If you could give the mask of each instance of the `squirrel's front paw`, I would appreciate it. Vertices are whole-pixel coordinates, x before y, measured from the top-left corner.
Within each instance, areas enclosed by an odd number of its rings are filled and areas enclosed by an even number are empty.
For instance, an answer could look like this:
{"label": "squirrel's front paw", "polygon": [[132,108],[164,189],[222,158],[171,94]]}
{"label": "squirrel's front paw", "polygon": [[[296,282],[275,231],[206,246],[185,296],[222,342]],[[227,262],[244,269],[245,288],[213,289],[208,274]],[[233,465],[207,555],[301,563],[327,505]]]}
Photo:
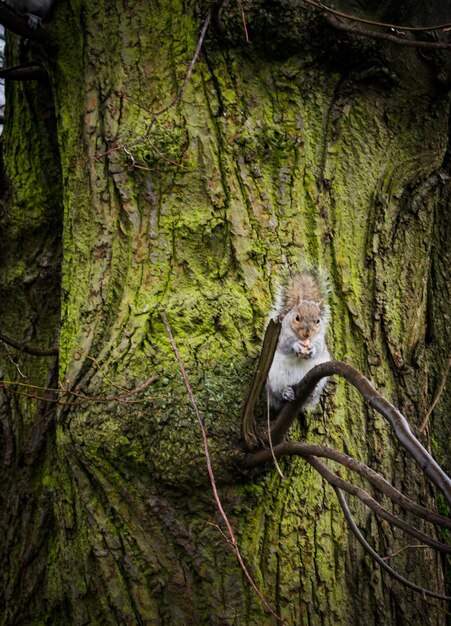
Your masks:
{"label": "squirrel's front paw", "polygon": [[301,357],[305,354],[306,346],[303,345],[301,341],[296,341],[295,343],[294,341],[292,348],[296,355]]}
{"label": "squirrel's front paw", "polygon": [[282,393],[282,396],[283,400],[287,401],[291,401],[295,399],[295,394],[292,386],[287,386]]}
{"label": "squirrel's front paw", "polygon": [[301,339],[293,344],[293,349],[297,356],[304,359],[308,359],[314,357],[316,353],[316,348],[310,343],[306,344]]}

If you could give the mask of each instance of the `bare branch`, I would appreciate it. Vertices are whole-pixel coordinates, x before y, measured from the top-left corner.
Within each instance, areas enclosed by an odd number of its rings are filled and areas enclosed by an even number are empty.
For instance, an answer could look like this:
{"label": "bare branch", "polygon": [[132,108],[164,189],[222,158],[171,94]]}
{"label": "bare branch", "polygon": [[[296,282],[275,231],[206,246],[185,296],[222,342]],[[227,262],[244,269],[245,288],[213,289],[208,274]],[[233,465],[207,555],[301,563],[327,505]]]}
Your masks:
{"label": "bare branch", "polygon": [[41,349],[28,346],[20,343],[8,337],[0,332],[0,341],[1,341],[10,346],[21,352],[36,356],[45,357],[54,356],[58,355],[59,351],[57,348]]}
{"label": "bare branch", "polygon": [[418,539],[422,542],[442,552],[451,554],[451,546],[444,544],[433,539],[427,535],[388,511],[373,498],[363,489],[350,483],[338,476],[327,467],[324,463],[314,456],[305,456],[304,458],[313,466],[328,483],[357,497],[377,515],[405,532]]}
{"label": "bare branch", "polygon": [[[145,135],[138,141],[140,142],[146,140],[149,136],[150,132],[158,117],[174,107],[181,101],[195,64],[199,56],[211,18],[211,11],[209,11],[204,21],[194,54],[189,64],[188,69],[180,89],[176,97],[165,107],[153,115],[153,118],[147,128]],[[136,145],[132,144],[129,147]]]}
{"label": "bare branch", "polygon": [[126,393],[130,391],[130,390],[122,386],[115,383],[108,375],[103,369],[99,362],[96,358],[85,353],[79,350],[74,351],[74,355],[78,355],[92,362],[95,366],[97,370],[101,375],[103,379],[104,379],[113,387],[114,387],[120,391]]}
{"label": "bare branch", "polygon": [[[313,444],[307,444],[300,442],[288,442],[275,447],[273,453],[277,457],[287,454],[296,454],[301,456],[335,489],[349,525],[352,531],[372,557],[390,574],[411,588],[441,600],[450,600],[447,596],[428,591],[412,583],[393,570],[369,545],[356,526],[343,495],[342,489],[357,497],[378,515],[400,529],[417,538],[425,544],[442,552],[451,553],[451,547],[435,540],[389,512],[376,501],[363,489],[353,485],[335,474],[313,454],[317,452],[355,469],[354,464],[362,466],[366,469],[364,473],[367,477],[378,478],[376,487],[382,486],[385,494],[387,484],[389,488],[388,495],[399,494],[403,505],[409,510],[428,520],[449,528],[451,524],[451,520],[438,515],[413,503],[401,494],[374,471],[344,454]],[[258,465],[271,459],[271,450],[265,450],[247,455],[245,462],[246,466],[251,467]],[[351,464],[345,462],[347,458],[355,462]]]}
{"label": "bare branch", "polygon": [[369,29],[358,28],[354,26],[348,26],[332,15],[327,15],[325,19],[332,27],[355,35],[367,37],[375,39],[384,40],[388,41],[397,45],[410,47],[434,49],[446,49],[451,50],[451,44],[442,42],[431,42],[409,39],[386,33]]}
{"label": "bare branch", "polygon": [[443,491],[447,500],[451,503],[451,480],[420,442],[415,438],[405,417],[387,400],[382,396],[360,372],[348,364],[338,361],[331,361],[315,366],[295,387],[296,399],[283,407],[278,416],[271,431],[273,444],[279,443],[285,434],[318,382],[325,377],[338,374],[343,377],[356,388],[368,404],[388,420],[401,444],[405,447],[431,481]]}
{"label": "bare branch", "polygon": [[[0,380],[0,388],[8,389],[12,394],[24,396],[30,398],[64,406],[79,406],[88,403],[103,403],[116,402],[126,404],[135,404],[149,401],[151,398],[147,397],[142,400],[128,400],[128,398],[144,390],[150,385],[157,380],[157,376],[153,375],[133,390],[128,390],[121,395],[105,397],[95,396],[88,396],[70,389],[64,388],[58,388],[44,387],[18,381]],[[68,394],[80,398],[80,400],[74,401],[64,401],[57,398],[50,398],[45,395],[38,395],[38,391],[44,394],[53,393]],[[30,392],[19,391],[11,387],[22,387],[30,390]]]}
{"label": "bare branch", "polygon": [[396,557],[397,556],[402,553],[409,550],[420,549],[427,549],[430,547],[424,544],[415,544],[413,545],[409,545],[405,546],[394,552],[384,557],[382,557],[384,561],[386,561]]}
{"label": "bare branch", "polygon": [[267,404],[266,408],[267,414],[267,423],[268,441],[272,459],[277,471],[282,479],[285,479],[285,477],[277,461],[277,460],[272,443],[271,437],[270,426],[270,406],[269,391],[267,388]]}
{"label": "bare branch", "polygon": [[340,17],[352,21],[386,28],[399,31],[424,32],[440,30],[445,31],[451,28],[451,23],[447,23],[438,25],[415,27],[402,25],[398,25],[376,21],[342,12],[327,6],[318,0],[303,0],[301,1],[319,10],[335,16]]}
{"label": "bare branch", "polygon": [[447,601],[451,601],[451,597],[442,595],[428,590],[413,583],[403,577],[388,565],[383,559],[368,543],[356,524],[350,511],[343,493],[339,488],[334,487],[339,502],[347,522],[350,528],[362,546],[379,565],[392,576],[410,588],[425,595]]}
{"label": "bare branch", "polygon": [[[154,113],[152,118],[146,129],[144,135],[129,143],[117,145],[104,152],[95,155],[83,161],[77,161],[74,165],[84,164],[94,159],[99,159],[119,150],[127,149],[128,150],[135,147],[140,144],[145,142],[149,142],[149,137],[152,129],[159,117],[176,106],[181,101],[187,85],[193,71],[196,62],[200,54],[207,31],[211,20],[213,7],[217,5],[212,4],[212,8],[208,13],[203,23],[194,54],[191,59],[181,87],[175,98],[167,105],[158,111]],[[180,163],[175,165],[181,167]]]}
{"label": "bare branch", "polygon": [[0,78],[7,80],[15,80],[19,81],[34,80],[39,80],[45,78],[46,73],[43,67],[39,64],[35,62],[28,62],[22,64],[0,69]]}
{"label": "bare branch", "polygon": [[261,440],[255,418],[255,412],[261,395],[265,385],[266,380],[274,355],[277,346],[278,338],[280,333],[281,325],[271,320],[268,325],[266,331],[256,370],[248,391],[243,407],[241,415],[241,434],[247,448],[252,450]]}
{"label": "bare branch", "polygon": [[[285,455],[298,455],[303,457],[312,456],[328,458],[356,472],[369,481],[382,493],[386,495],[400,507],[425,520],[445,528],[451,529],[451,519],[438,514],[414,502],[400,492],[383,477],[365,464],[339,451],[322,445],[302,442],[285,442],[276,446],[273,451],[275,457],[279,458]],[[263,449],[247,455],[244,460],[244,466],[251,468],[271,461],[272,455],[269,449]]]}
{"label": "bare branch", "polygon": [[246,21],[245,15],[241,0],[238,0],[238,4],[240,8],[242,18],[243,28],[245,36],[245,39],[246,43],[250,44],[251,43],[249,38]]}
{"label": "bare branch", "polygon": [[225,524],[238,561],[247,579],[264,606],[272,616],[276,618],[279,622],[284,623],[284,620],[277,615],[259,589],[248,571],[242,557],[232,528],[222,505],[217,488],[210,458],[208,441],[202,417],[199,410],[193,393],[179,352],[177,347],[165,311],[161,312],[161,318],[166,328],[170,342],[178,363],[185,387],[187,391],[201,431],[203,440],[204,450],[208,473],[216,505]]}

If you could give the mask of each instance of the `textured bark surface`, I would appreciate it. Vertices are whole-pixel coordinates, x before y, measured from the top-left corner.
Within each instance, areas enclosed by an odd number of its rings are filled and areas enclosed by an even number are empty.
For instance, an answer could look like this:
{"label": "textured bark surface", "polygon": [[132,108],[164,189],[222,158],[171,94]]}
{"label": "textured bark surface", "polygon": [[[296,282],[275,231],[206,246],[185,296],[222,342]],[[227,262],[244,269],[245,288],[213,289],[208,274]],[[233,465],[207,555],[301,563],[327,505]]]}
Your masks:
{"label": "textured bark surface", "polygon": [[[140,141],[155,113],[167,106],[180,91],[208,7],[196,3],[74,0],[58,3],[48,28],[54,48],[10,38],[8,64],[31,59],[44,63],[50,80],[8,86],[3,153],[4,168],[0,226],[0,331],[21,342],[41,348],[59,345],[59,359],[29,356],[0,343],[0,453],[0,624],[224,624],[250,626],[273,624],[245,579],[225,538],[209,486],[200,434],[159,312],[167,313],[207,429],[220,494],[251,573],[273,607],[291,625],[443,625],[447,621],[441,603],[423,598],[382,574],[349,533],[333,492],[300,458],[283,460],[284,481],[271,466],[247,474],[241,471],[240,410],[261,343],[265,319],[281,274],[303,258],[328,270],[333,290],[330,347],[334,356],[359,368],[405,415],[417,431],[438,389],[449,354],[450,114],[446,53],[399,49],[333,31],[319,15],[290,3],[241,2],[252,45],[246,45],[240,6],[232,2],[212,22],[201,54],[180,103],[156,118],[147,141]],[[357,394],[341,381],[331,384],[321,410],[293,429],[292,437],[329,445],[367,462],[413,499],[443,511],[443,503],[396,441],[383,419],[364,406]],[[416,583],[443,593],[443,563],[432,550],[412,548],[401,552],[389,562]],[[373,546],[386,556],[413,542],[350,501],[358,523]],[[449,471],[449,385],[432,416],[427,445]],[[137,394],[126,394],[154,375],[157,380]],[[409,20],[409,15],[382,15],[377,18]]]}

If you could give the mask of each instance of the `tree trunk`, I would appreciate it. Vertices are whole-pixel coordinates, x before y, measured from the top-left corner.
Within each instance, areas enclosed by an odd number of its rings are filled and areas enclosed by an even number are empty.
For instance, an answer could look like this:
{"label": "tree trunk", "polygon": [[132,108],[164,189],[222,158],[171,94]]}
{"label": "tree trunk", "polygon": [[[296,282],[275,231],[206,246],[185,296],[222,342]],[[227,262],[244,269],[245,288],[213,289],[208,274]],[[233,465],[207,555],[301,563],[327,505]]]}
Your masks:
{"label": "tree trunk", "polygon": [[[444,604],[409,590],[383,573],[350,534],[332,489],[301,459],[282,460],[283,480],[271,464],[249,473],[241,469],[240,411],[262,341],[265,319],[285,270],[304,260],[327,269],[333,290],[329,345],[334,357],[352,364],[404,413],[416,433],[440,385],[449,355],[450,99],[439,51],[422,51],[337,32],[309,7],[244,1],[213,11],[206,38],[182,95],[182,88],[209,5],[197,3],[75,0],[57,3],[47,29],[52,43],[40,44],[10,36],[8,64],[38,59],[47,68],[48,80],[8,84],[3,152],[4,170],[1,215],[0,304],[1,333],[39,349],[58,347],[58,356],[35,356],[1,343],[1,392],[0,598],[1,624],[235,624],[241,626],[275,624],[241,571],[212,496],[199,428],[160,313],[165,310],[206,428],[219,493],[249,571],[275,612],[291,625],[445,625]],[[411,498],[443,511],[443,501],[394,437],[388,424],[368,407],[343,380],[332,381],[320,410],[290,430],[290,438],[325,444],[365,461]],[[444,563],[434,551],[425,549],[351,500],[350,507],[369,542],[402,574],[422,586],[444,594]],[[449,467],[449,392],[445,388],[432,415],[427,443],[436,459]]]}

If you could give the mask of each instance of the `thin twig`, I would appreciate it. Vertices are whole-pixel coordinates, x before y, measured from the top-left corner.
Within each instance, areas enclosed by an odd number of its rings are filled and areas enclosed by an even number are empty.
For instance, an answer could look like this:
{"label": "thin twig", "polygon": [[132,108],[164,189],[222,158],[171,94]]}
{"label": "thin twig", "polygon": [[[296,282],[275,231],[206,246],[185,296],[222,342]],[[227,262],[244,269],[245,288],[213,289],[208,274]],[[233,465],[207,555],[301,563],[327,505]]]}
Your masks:
{"label": "thin twig", "polygon": [[105,380],[120,391],[129,392],[128,389],[117,384],[112,381],[107,374],[103,371],[102,367],[96,358],[87,354],[86,354],[79,350],[76,350],[74,354],[79,355],[91,361],[95,365],[97,369]]}
{"label": "thin twig", "polygon": [[6,355],[11,364],[15,367],[19,374],[23,379],[28,379],[28,377],[24,374],[20,368],[19,364],[14,360],[11,354],[7,351],[6,350]]}
{"label": "thin twig", "polygon": [[407,550],[416,549],[425,549],[425,548],[429,549],[429,546],[428,546],[424,544],[416,544],[414,545],[407,545],[391,554],[384,557],[382,557],[384,561],[386,561],[393,558],[398,555]]}
{"label": "thin twig", "polygon": [[246,43],[250,44],[251,42],[249,38],[246,21],[244,10],[241,0],[238,0],[238,4],[240,8],[242,20]]}
{"label": "thin twig", "polygon": [[[153,375],[133,390],[129,390],[125,393],[120,395],[107,397],[87,396],[64,387],[56,388],[43,387],[18,381],[0,380],[0,388],[8,388],[14,386],[24,387],[35,390],[33,393],[22,392],[17,390],[10,390],[14,394],[29,397],[34,399],[65,406],[79,406],[89,402],[94,403],[98,403],[117,402],[125,404],[136,404],[146,402],[162,396],[156,396],[148,397],[138,400],[126,400],[131,396],[141,392],[151,384],[157,380],[157,376]],[[69,394],[82,399],[76,401],[63,401],[57,398],[48,399],[48,397],[37,395],[38,390],[45,393],[54,392],[62,394]]]}
{"label": "thin twig", "polygon": [[157,119],[157,118],[171,109],[181,101],[185,90],[194,68],[194,66],[200,53],[211,18],[211,11],[209,11],[204,21],[194,54],[189,64],[188,69],[178,94],[169,104],[158,112],[154,114],[153,118],[150,123],[143,138],[147,139],[153,126]]}
{"label": "thin twig", "polygon": [[[108,150],[100,154],[96,154],[89,158],[81,161],[77,161],[74,165],[84,164],[96,159],[102,158],[116,151],[124,149],[130,149],[135,147],[140,144],[149,140],[149,136],[154,125],[159,117],[177,105],[181,101],[187,85],[193,71],[196,62],[200,54],[202,47],[211,19],[211,9],[207,15],[203,23],[200,35],[198,39],[194,54],[190,62],[180,90],[174,99],[167,105],[154,114],[152,119],[148,125],[144,134],[133,142],[115,146]],[[175,165],[182,167],[180,164]]]}
{"label": "thin twig", "polygon": [[158,399],[166,398],[166,395],[156,396],[147,396],[144,398],[133,400],[124,400],[118,397],[107,397],[103,398],[99,397],[89,397],[78,394],[72,393],[81,399],[77,401],[65,401],[58,399],[50,399],[47,397],[38,395],[35,393],[28,393],[15,390],[11,393],[14,395],[26,397],[30,398],[34,400],[39,400],[51,404],[62,406],[69,406],[71,407],[84,405],[88,403],[106,403],[113,402],[121,404],[143,404]]}
{"label": "thin twig", "polygon": [[283,619],[277,615],[259,589],[248,571],[241,555],[232,527],[224,510],[219,496],[211,463],[208,441],[203,421],[193,393],[179,352],[173,336],[172,331],[166,313],[162,310],[161,317],[164,324],[173,350],[178,363],[181,374],[201,431],[208,474],[214,497],[217,507],[225,524],[239,563],[248,581],[263,604],[270,614],[280,622],[284,623]]}
{"label": "thin twig", "polygon": [[270,420],[270,410],[269,391],[268,387],[266,391],[267,401],[267,407],[266,405],[267,413],[267,425],[268,441],[272,457],[275,467],[282,479],[285,479],[277,460],[276,456],[275,456],[271,438],[271,434],[270,427],[271,429]]}
{"label": "thin twig", "polygon": [[12,347],[21,352],[29,354],[35,356],[45,357],[58,355],[58,348],[41,349],[28,346],[24,344],[18,342],[10,338],[2,333],[0,333],[0,341]]}
{"label": "thin twig", "polygon": [[[92,402],[96,403],[111,402],[117,402],[125,404],[138,403],[152,399],[156,397],[147,397],[141,400],[130,401],[126,399],[142,391],[159,378],[155,375],[153,375],[133,390],[127,390],[121,395],[106,397],[86,396],[78,392],[63,387],[62,391],[75,396],[82,398],[83,402]],[[121,389],[118,385],[113,385],[120,389]],[[72,404],[76,404],[74,401]]]}
{"label": "thin twig", "polygon": [[398,36],[377,31],[370,29],[357,28],[353,26],[346,25],[338,19],[332,15],[327,15],[326,20],[332,27],[355,35],[367,37],[375,39],[384,40],[388,41],[397,45],[409,47],[433,49],[451,49],[451,44],[442,42],[430,42],[403,38]]}
{"label": "thin twig", "polygon": [[[147,141],[153,151],[154,151],[164,160],[168,163],[177,167],[187,170],[188,168],[177,162],[172,160],[167,157],[147,138]],[[119,92],[120,97],[130,102],[137,107],[143,110],[149,114],[154,115],[152,111],[140,103],[131,98],[125,93]],[[134,161],[133,156],[129,151],[127,146],[124,146],[123,149]],[[134,162],[132,162],[133,167],[140,167]],[[149,172],[151,168],[147,168],[141,167],[141,169],[149,169]]]}
{"label": "thin twig", "polygon": [[430,417],[444,390],[449,372],[451,364],[451,360],[449,358],[441,381],[434,399],[429,409],[426,414],[419,430],[420,435],[424,432],[428,425]]}
{"label": "thin twig", "polygon": [[206,524],[215,528],[220,533],[224,540],[226,542],[231,545],[233,545],[230,539],[224,532],[221,527],[217,524],[212,522],[206,521]]}
{"label": "thin twig", "polygon": [[417,27],[398,25],[376,21],[342,12],[327,6],[318,0],[302,0],[304,3],[331,14],[348,20],[367,24],[386,28],[400,31],[423,32],[439,30],[446,30],[451,28],[451,23],[444,24],[425,27]]}

